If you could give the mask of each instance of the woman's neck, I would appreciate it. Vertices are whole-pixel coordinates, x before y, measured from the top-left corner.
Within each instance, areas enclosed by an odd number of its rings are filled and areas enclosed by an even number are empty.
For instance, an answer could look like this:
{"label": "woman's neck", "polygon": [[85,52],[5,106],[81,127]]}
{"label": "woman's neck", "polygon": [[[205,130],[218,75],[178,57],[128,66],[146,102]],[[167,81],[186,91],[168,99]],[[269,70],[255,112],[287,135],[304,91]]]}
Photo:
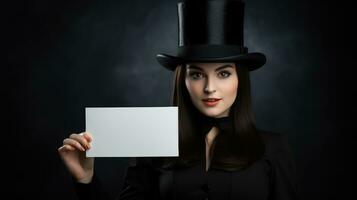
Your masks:
{"label": "woman's neck", "polygon": [[215,126],[212,127],[212,128],[206,136],[205,139],[206,143],[205,148],[206,152],[206,172],[209,169],[212,157],[212,155],[214,148],[214,141],[215,137],[219,134],[219,129]]}
{"label": "woman's neck", "polygon": [[213,141],[219,133],[219,129],[215,126],[213,126],[211,130],[210,130],[206,136],[206,144],[211,145]]}

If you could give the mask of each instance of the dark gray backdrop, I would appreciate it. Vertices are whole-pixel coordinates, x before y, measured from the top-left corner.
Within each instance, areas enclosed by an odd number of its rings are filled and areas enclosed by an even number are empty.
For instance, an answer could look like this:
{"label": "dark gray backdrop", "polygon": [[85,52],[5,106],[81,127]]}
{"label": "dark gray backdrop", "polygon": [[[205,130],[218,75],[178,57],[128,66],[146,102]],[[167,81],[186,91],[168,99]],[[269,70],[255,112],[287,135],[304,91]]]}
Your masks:
{"label": "dark gray backdrop", "polygon": [[[168,106],[170,101],[173,74],[160,66],[155,59],[155,53],[173,51],[177,44],[177,24],[176,1],[170,0],[72,1],[48,1],[40,0],[35,2],[13,1],[5,7],[6,12],[4,31],[6,35],[4,45],[7,50],[7,58],[2,79],[7,102],[3,109],[7,115],[5,122],[9,130],[4,134],[12,136],[5,144],[6,149],[4,166],[12,170],[4,172],[12,181],[8,182],[8,191],[16,200],[29,197],[53,199],[75,199],[70,177],[62,164],[56,149],[61,146],[62,140],[72,132],[84,132],[84,108],[88,106]],[[297,165],[299,182],[303,199],[324,199],[335,196],[336,167],[336,117],[335,34],[332,28],[336,22],[332,6],[323,1],[295,0],[247,0],[245,19],[245,45],[252,51],[259,51],[266,54],[267,62],[264,67],[251,73],[253,105],[258,127],[287,134],[292,144]],[[127,162],[126,158],[96,159],[96,166],[108,192],[113,195],[119,191]]]}

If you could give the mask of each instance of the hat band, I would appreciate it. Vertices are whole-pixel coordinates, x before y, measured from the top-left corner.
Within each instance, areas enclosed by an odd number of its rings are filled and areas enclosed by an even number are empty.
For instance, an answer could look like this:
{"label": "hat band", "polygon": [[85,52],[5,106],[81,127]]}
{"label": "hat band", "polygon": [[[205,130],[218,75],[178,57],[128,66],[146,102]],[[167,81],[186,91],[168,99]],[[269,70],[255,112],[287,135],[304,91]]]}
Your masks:
{"label": "hat band", "polygon": [[188,59],[193,58],[213,58],[222,57],[233,56],[241,54],[245,54],[248,52],[248,48],[243,46],[233,45],[191,45],[187,46],[182,46],[178,47],[178,56],[184,58]]}

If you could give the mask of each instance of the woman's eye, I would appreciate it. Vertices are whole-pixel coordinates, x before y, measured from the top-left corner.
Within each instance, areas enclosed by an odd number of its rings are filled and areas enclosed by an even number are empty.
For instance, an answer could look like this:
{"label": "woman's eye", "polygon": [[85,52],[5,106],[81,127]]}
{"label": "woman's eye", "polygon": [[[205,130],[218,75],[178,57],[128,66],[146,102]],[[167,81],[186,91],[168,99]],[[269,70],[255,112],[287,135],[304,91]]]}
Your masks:
{"label": "woman's eye", "polygon": [[219,74],[223,77],[228,77],[232,74],[230,72],[226,71],[221,71]]}
{"label": "woman's eye", "polygon": [[202,73],[196,72],[192,72],[188,74],[190,75],[189,76],[194,79],[198,79],[202,77],[204,75]]}

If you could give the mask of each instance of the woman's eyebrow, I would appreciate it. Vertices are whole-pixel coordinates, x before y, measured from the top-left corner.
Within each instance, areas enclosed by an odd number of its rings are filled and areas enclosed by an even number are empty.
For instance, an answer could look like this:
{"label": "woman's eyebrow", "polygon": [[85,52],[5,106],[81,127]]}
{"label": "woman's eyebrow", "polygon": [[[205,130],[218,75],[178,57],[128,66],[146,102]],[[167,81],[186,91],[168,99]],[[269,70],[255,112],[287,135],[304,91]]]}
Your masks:
{"label": "woman's eyebrow", "polygon": [[215,70],[215,71],[219,71],[220,70],[228,67],[233,68],[233,66],[229,65],[224,65],[220,67]]}
{"label": "woman's eyebrow", "polygon": [[[220,70],[228,67],[232,68],[234,67],[228,64],[227,65],[223,65],[223,66],[217,68],[215,71],[219,71]],[[203,71],[203,69],[197,66],[193,65],[189,65],[188,68],[189,69],[195,69]]]}

